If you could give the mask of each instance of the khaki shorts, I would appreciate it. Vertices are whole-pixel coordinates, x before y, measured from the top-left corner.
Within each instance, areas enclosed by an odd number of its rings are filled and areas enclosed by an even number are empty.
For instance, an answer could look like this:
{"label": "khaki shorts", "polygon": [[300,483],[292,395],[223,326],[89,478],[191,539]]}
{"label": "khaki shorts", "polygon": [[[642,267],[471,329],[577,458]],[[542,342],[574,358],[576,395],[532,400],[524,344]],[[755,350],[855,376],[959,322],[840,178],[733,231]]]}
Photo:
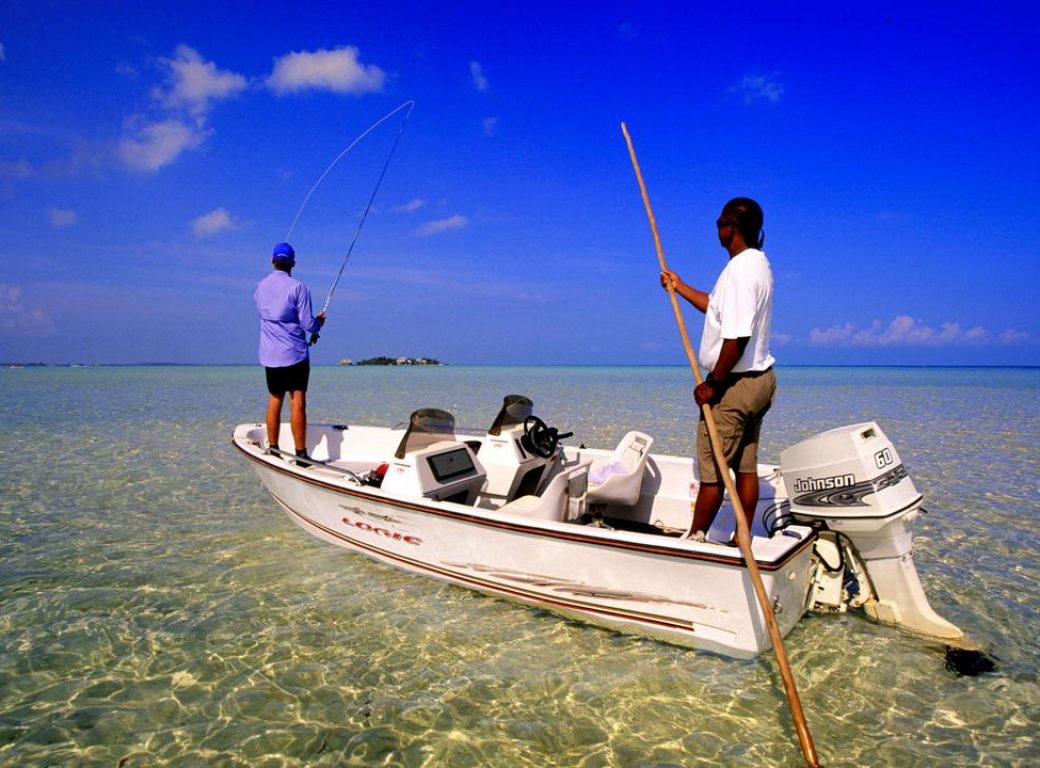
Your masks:
{"label": "khaki shorts", "polygon": [[[762,419],[771,406],[776,390],[776,380],[774,370],[770,369],[764,372],[731,375],[720,401],[711,407],[727,466],[741,473],[757,473],[757,450]],[[715,485],[721,481],[717,471],[702,411],[697,434],[697,453],[700,482]]]}

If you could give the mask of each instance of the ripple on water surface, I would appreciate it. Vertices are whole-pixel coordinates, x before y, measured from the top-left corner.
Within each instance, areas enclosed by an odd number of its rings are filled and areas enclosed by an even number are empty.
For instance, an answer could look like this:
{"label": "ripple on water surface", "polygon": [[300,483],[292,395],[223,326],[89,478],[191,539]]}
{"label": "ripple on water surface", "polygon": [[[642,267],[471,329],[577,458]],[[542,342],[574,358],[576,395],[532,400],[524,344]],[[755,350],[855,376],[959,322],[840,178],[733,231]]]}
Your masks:
{"label": "ripple on water surface", "polygon": [[[0,765],[245,766],[787,766],[801,762],[772,658],[741,662],[599,630],[391,569],[312,539],[290,523],[227,443],[234,424],[259,417],[261,378],[250,368],[0,370],[8,443],[19,447],[0,467]],[[943,670],[943,648],[850,615],[807,617],[786,643],[817,748],[827,766],[1031,765],[1037,761],[1038,657],[1034,636],[1038,578],[1036,517],[1040,503],[1035,471],[1040,457],[1040,375],[1036,372],[993,373],[886,370],[779,369],[780,395],[766,423],[762,458],[775,461],[783,445],[844,423],[877,418],[895,442],[931,511],[919,521],[915,558],[934,607],[992,647],[1002,664],[997,675],[960,679]],[[315,369],[310,408],[314,419],[391,425],[421,406],[447,407],[464,426],[489,424],[506,393],[527,393],[548,423],[577,431],[576,441],[610,446],[630,427],[649,431],[662,451],[687,453],[693,441],[688,370],[663,368],[319,369]]]}

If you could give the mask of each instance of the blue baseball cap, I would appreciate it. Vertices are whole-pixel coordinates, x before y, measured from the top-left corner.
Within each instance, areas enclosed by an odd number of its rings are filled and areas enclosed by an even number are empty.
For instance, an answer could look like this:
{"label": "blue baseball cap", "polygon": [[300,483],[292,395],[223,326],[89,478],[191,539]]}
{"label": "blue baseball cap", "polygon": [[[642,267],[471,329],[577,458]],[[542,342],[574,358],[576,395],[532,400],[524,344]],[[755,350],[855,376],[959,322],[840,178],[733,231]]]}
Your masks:
{"label": "blue baseball cap", "polygon": [[283,242],[276,245],[273,250],[272,259],[278,261],[295,261],[295,253],[293,248],[289,243]]}

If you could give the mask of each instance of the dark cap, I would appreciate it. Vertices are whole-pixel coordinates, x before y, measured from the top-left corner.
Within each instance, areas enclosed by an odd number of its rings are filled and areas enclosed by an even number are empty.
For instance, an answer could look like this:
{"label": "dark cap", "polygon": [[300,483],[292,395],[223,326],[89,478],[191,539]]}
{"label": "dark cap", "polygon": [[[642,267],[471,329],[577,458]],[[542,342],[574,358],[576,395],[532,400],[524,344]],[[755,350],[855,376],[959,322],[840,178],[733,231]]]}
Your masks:
{"label": "dark cap", "polygon": [[295,253],[293,247],[287,243],[283,242],[276,245],[273,250],[272,259],[276,261],[295,261]]}

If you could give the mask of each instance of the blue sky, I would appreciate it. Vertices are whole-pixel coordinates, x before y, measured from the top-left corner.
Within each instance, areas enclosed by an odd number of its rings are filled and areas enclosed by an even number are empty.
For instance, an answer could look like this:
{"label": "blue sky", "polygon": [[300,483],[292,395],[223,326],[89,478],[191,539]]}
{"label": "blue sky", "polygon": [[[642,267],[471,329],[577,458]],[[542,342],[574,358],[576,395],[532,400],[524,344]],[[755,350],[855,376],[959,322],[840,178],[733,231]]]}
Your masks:
{"label": "blue sky", "polygon": [[[251,294],[308,190],[332,159],[372,123],[409,99],[416,106],[331,305],[328,325],[312,356],[317,364],[376,355],[432,356],[454,364],[685,363],[620,126],[628,123],[649,190],[669,265],[695,286],[709,290],[726,259],[713,225],[724,201],[739,194],[757,198],[765,210],[766,249],[775,273],[774,354],[789,364],[1040,364],[1040,325],[1035,307],[1040,268],[1040,135],[1036,4],[867,4],[848,11],[831,4],[611,3],[425,3],[35,2],[7,0],[0,9],[0,246],[7,264],[0,282],[0,361],[246,363],[256,361],[257,325]],[[342,160],[314,193],[293,234],[298,269],[320,306],[343,259],[398,127],[389,120]],[[687,307],[692,340],[700,339],[701,317]]]}

